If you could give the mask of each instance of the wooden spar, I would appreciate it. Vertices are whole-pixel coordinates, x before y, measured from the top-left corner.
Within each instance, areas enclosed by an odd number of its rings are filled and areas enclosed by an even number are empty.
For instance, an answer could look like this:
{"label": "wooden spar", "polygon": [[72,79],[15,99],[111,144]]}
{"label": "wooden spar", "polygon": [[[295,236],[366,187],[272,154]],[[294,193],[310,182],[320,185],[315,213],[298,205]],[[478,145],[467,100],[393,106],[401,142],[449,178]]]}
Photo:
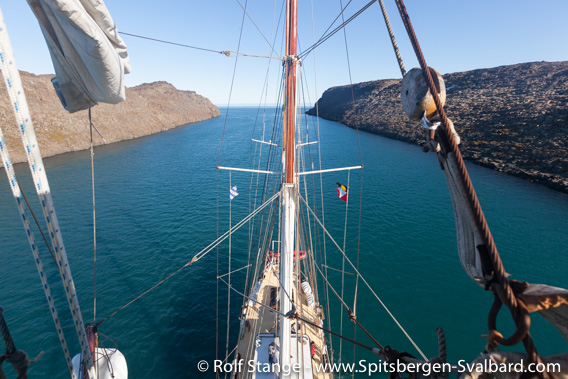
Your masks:
{"label": "wooden spar", "polygon": [[290,184],[294,183],[295,149],[296,103],[297,64],[297,0],[289,0],[287,6],[286,45],[286,80],[285,97],[286,101],[285,105],[284,120],[285,129],[284,134],[284,148],[286,149],[285,166],[285,182]]}

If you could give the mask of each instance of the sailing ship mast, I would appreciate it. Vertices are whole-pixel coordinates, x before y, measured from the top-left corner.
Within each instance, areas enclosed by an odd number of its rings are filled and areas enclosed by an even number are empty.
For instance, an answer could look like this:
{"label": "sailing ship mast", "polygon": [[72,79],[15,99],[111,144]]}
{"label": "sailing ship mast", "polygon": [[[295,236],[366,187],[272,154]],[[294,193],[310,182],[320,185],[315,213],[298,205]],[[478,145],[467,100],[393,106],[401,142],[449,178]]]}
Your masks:
{"label": "sailing ship mast", "polygon": [[[297,55],[297,0],[288,0],[286,15],[286,45],[285,68],[285,100],[283,116],[284,133],[283,144],[283,168],[284,180],[281,191],[281,245],[280,278],[281,283],[280,300],[282,314],[286,314],[292,310],[293,305],[290,298],[292,293],[293,277],[293,257],[295,237],[296,196],[295,185],[296,172],[295,165],[296,96],[297,72],[298,59]],[[280,362],[283,367],[291,364],[291,328],[290,319],[284,316],[280,316]]]}

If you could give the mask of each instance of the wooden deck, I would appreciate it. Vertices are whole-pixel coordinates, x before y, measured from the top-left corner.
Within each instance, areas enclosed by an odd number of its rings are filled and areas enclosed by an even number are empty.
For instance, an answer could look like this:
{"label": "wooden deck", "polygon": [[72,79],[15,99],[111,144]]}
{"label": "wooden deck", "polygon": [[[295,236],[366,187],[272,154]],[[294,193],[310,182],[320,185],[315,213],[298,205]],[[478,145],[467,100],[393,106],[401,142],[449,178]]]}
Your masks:
{"label": "wooden deck", "polygon": [[[241,322],[241,327],[237,349],[238,359],[244,360],[241,371],[236,377],[241,378],[253,378],[252,369],[248,366],[248,362],[253,361],[255,357],[257,338],[260,334],[273,334],[278,341],[278,314],[271,309],[249,301],[244,318]],[[313,326],[301,322],[298,330],[298,321],[294,321],[293,330],[299,334],[307,336],[310,342],[314,342],[316,346],[316,352],[311,359],[313,378],[332,378],[331,374],[327,372],[318,372],[317,365],[325,365],[322,352],[327,350],[323,331]],[[265,268],[263,275],[256,283],[257,295],[256,300],[270,307],[271,295],[271,288],[279,288],[278,273],[278,264]],[[292,297],[295,301],[298,314],[303,318],[315,324],[320,324],[319,305],[309,306],[300,284],[295,279]],[[307,354],[311,348],[308,343],[298,343],[298,352]],[[289,377],[307,377],[301,373]]]}

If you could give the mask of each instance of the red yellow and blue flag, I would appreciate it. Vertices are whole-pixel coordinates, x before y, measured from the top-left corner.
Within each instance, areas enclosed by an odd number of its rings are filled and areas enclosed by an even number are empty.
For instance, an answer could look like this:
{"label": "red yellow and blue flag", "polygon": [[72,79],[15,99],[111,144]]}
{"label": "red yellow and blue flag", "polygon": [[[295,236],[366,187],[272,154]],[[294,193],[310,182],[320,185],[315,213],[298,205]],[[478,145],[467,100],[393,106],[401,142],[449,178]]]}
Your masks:
{"label": "red yellow and blue flag", "polygon": [[338,182],[337,183],[338,186],[337,191],[337,196],[342,200],[345,202],[347,202],[348,194],[348,188]]}

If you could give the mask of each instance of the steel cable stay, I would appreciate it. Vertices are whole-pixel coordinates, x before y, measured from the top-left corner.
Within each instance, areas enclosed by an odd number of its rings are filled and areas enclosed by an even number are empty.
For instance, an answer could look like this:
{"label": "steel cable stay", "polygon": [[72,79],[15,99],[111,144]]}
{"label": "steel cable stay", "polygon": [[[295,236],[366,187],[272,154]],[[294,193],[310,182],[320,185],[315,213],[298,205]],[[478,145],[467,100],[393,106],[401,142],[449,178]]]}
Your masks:
{"label": "steel cable stay", "polygon": [[[321,241],[320,234],[317,232],[317,238],[314,238],[314,234],[318,229],[316,224],[312,225],[311,215],[307,212],[302,212],[302,217],[305,243],[310,245],[312,253],[308,257],[308,267],[305,269],[310,272],[310,284],[313,289],[313,293],[316,303],[320,303],[317,279],[313,280],[316,275],[315,271],[316,263],[315,251],[321,251]],[[313,170],[315,157],[312,157],[312,152],[310,147],[308,146],[306,159],[306,153],[304,148],[298,150],[299,160],[301,163],[302,171],[306,173],[306,160],[309,167]],[[306,96],[308,104],[311,104],[307,84],[304,79],[306,75],[301,75],[302,90],[301,93],[303,100],[304,108],[306,108]],[[306,127],[306,143],[298,146],[306,146],[310,144],[310,135],[308,114],[304,113],[304,120]],[[314,206],[317,207],[317,203],[315,180],[314,175],[311,175],[311,182],[312,196],[314,200]],[[309,200],[308,185],[308,179],[303,175],[302,181],[305,198]],[[324,291],[324,298],[329,310],[329,305],[326,295]],[[318,136],[313,141],[320,146]],[[318,163],[321,170],[321,159]],[[303,67],[299,72],[304,73]],[[331,338],[330,340],[330,347],[332,351]],[[317,248],[313,248],[317,242]]]}
{"label": "steel cable stay", "polygon": [[[262,227],[265,223],[271,223],[274,212],[274,203],[272,203],[267,217],[263,215],[260,220],[249,223],[249,229],[248,234],[249,238],[248,257],[247,261],[252,267],[251,258],[253,250],[258,250],[255,260],[254,272],[251,276],[248,268],[244,284],[246,290],[250,277],[251,281],[251,292],[254,285],[254,279],[258,271],[257,268],[260,267],[260,260],[262,256],[259,252],[266,250],[260,246],[266,245],[266,240],[269,238],[267,234],[269,229],[265,229],[265,233],[261,232]],[[255,208],[258,200],[258,187],[260,172],[251,173],[250,180],[249,192],[253,194],[252,187],[253,182],[256,177],[256,185],[254,193],[254,204],[252,204]],[[270,184],[269,180],[275,181],[277,178],[266,175],[264,180],[264,184],[260,199],[264,199]],[[269,146],[268,153],[268,160],[265,164],[268,171],[275,161],[272,157],[274,154],[273,146]],[[258,150],[258,164],[255,159],[251,159],[251,163],[252,167],[259,168],[262,163],[262,143]],[[264,127],[265,111],[263,115],[262,141],[265,137],[265,131]],[[262,99],[261,99],[255,123],[255,128],[258,121],[258,115],[262,106]],[[248,342],[249,349],[255,345],[250,342],[254,336],[252,334]],[[239,339],[234,349],[238,349],[242,341]],[[257,230],[258,238],[256,241],[252,237]],[[242,308],[247,300],[243,299]],[[249,198],[249,210],[251,206],[251,200]],[[270,62],[267,70],[268,71],[270,67]],[[265,81],[265,89],[267,85]],[[252,152],[251,148],[251,156],[253,156]]]}
{"label": "steel cable stay", "polygon": [[[263,225],[274,225],[274,219],[275,209],[273,203],[268,211],[268,215],[263,215],[260,220],[254,222],[249,225],[249,254],[248,263],[251,263],[251,254],[253,250],[257,250],[255,261],[255,274],[249,275],[248,269],[244,285],[245,289],[249,284],[249,277],[251,281],[251,291],[254,284],[254,279],[258,272],[258,267],[262,266],[260,262],[263,256],[261,252],[266,250],[265,247],[270,236],[269,231],[273,228],[263,228]],[[271,184],[277,181],[278,177],[271,177],[268,175],[264,178],[264,183],[260,197],[261,199],[265,198],[270,190]],[[266,163],[266,169],[271,171],[271,166],[273,166],[278,162],[274,157],[277,149],[270,145],[268,151],[268,157]],[[259,172],[255,175],[251,173],[251,188],[252,182],[256,176],[257,185],[254,192],[254,207],[258,199],[258,194]],[[262,143],[258,153],[258,163],[252,161],[253,167],[260,169],[262,162]],[[279,125],[277,114],[275,114],[274,126],[270,140],[274,140],[274,134]],[[264,126],[265,114],[263,114],[262,140],[265,140],[265,130]],[[259,235],[255,242],[252,236],[255,234]],[[238,347],[241,342],[240,339],[236,346]],[[259,107],[261,109],[262,98]],[[283,93],[280,91],[279,96]],[[267,87],[265,82],[265,88]]]}
{"label": "steel cable stay", "polygon": [[[322,222],[325,222],[325,211],[323,190],[319,190],[319,198],[317,201],[316,198],[315,181],[312,174],[312,184],[314,200],[314,206],[316,210],[319,203],[321,207]],[[316,224],[314,224],[314,229],[316,229],[318,237],[316,242],[318,243],[318,250],[322,256],[323,263],[327,266],[327,252],[326,239],[321,236]],[[324,296],[324,301],[326,306],[327,322],[330,329],[332,324],[329,299],[330,299],[328,287],[325,285]],[[318,144],[317,149],[317,157],[318,167],[320,172],[319,177],[319,183],[320,189],[323,189],[323,176],[321,172],[322,168],[321,144]],[[316,140],[320,140],[320,129],[319,106],[317,102],[315,103],[316,115],[315,126]],[[316,99],[318,96],[317,76],[316,63],[316,53],[313,53],[313,60],[314,87]],[[313,0],[311,1],[312,13],[311,11],[312,40],[313,44],[315,44],[315,24],[314,17]],[[333,339],[329,340],[330,351],[333,352]],[[327,278],[327,269],[325,269],[325,274]]]}
{"label": "steel cable stay", "polygon": [[247,300],[248,300],[281,316],[288,318],[297,319],[325,332],[333,335],[347,341],[355,344],[372,352],[376,355],[380,355],[380,349],[369,346],[344,336],[340,334],[329,329],[325,328],[299,316],[295,312],[295,308],[290,312],[286,314],[275,309],[273,309],[266,305],[246,295],[227,283],[223,278],[219,279],[224,283],[233,291]]}
{"label": "steel cable stay", "polygon": [[[219,150],[217,165],[218,168],[221,160],[221,159],[225,134],[231,102],[238,61],[238,55],[234,63],[229,94],[223,127],[222,135]],[[219,333],[219,287],[217,283],[216,304],[216,350],[215,348],[216,360],[218,357]],[[217,228],[217,236],[219,233],[219,172],[217,171],[217,214],[216,222]],[[242,17],[238,43],[237,47],[237,51],[240,51],[246,10]],[[217,277],[219,274],[219,251],[217,248],[217,256],[216,265]],[[228,347],[229,319],[227,315],[227,349]],[[215,377],[219,377],[218,372]],[[229,258],[229,266],[230,264],[230,256]],[[230,298],[230,291],[229,293],[229,300]]]}
{"label": "steel cable stay", "polygon": [[282,58],[280,57],[269,56],[250,54],[242,53],[237,51],[227,50],[217,50],[199,47],[185,44],[148,37],[136,34],[129,33],[120,31],[119,34],[152,41],[182,47],[198,50],[220,54],[229,57],[245,57],[262,58],[280,60],[281,62]]}
{"label": "steel cable stay", "polygon": [[93,231],[93,272],[94,276],[93,283],[93,325],[96,324],[97,298],[97,247],[96,243],[97,239],[96,232],[96,212],[95,189],[94,159],[94,153],[93,132],[94,126],[92,120],[91,107],[88,110],[88,115],[90,138],[90,155],[91,171],[92,209]]}
{"label": "steel cable stay", "polygon": [[[27,101],[2,12],[0,10],[0,65],[6,88],[24,148],[36,191],[41,204],[48,232],[56,259],[57,266],[74,324],[78,340],[81,345],[81,353],[85,358],[87,366],[86,374],[90,378],[96,377],[92,359],[89,353],[88,342],[82,315],[75,290],[75,284],[69,266],[66,251],[45,170]],[[45,277],[43,266],[39,257],[23,207],[11,160],[5,146],[5,140],[0,129],[0,150],[12,192],[20,211],[20,215],[27,233],[35,263],[41,278],[44,290],[65,356],[67,365],[73,378],[78,377],[73,368],[61,327]]]}
{"label": "steel cable stay", "polygon": [[[343,18],[342,22],[346,21],[344,19],[344,13],[347,8],[352,2],[354,0],[349,0],[349,1],[344,8],[340,2],[341,8],[341,11],[336,17],[330,24],[327,29],[323,32],[321,38],[320,36],[320,40],[322,39],[333,26],[337,20],[341,17]],[[313,14],[313,9],[312,12]]]}
{"label": "steel cable stay", "polygon": [[58,264],[53,253],[52,249],[42,228],[39,223],[39,221],[36,216],[19,182],[17,182],[20,194],[24,201],[26,205],[28,210],[32,216],[37,227],[41,235],[46,246],[46,247],[50,253],[54,263],[55,263],[56,267]]}
{"label": "steel cable stay", "polygon": [[[278,55],[270,41],[266,38],[260,29],[249,14],[246,9],[246,1],[244,7],[239,0],[235,0],[238,4],[243,10],[246,15],[253,24],[262,37],[268,44],[273,52]],[[284,59],[280,57],[278,59],[282,60]]]}
{"label": "steel cable stay", "polygon": [[[494,342],[506,345],[514,345],[522,340],[530,361],[537,363],[543,362],[537,351],[529,331],[530,325],[530,317],[524,303],[518,298],[509,281],[498,251],[460,151],[451,123],[446,114],[436,86],[419,44],[403,0],[395,0],[398,9],[430,92],[433,98],[442,126],[435,131],[435,137],[443,148],[441,153],[437,154],[445,159],[447,155],[452,153],[457,173],[456,181],[464,188],[463,200],[469,204],[476,228],[480,231],[483,243],[476,247],[481,260],[486,262],[491,266],[492,278],[487,284],[487,288],[493,292],[495,299],[489,318],[489,328],[494,330]],[[502,302],[508,307],[517,329],[515,333],[509,338],[505,339],[496,332],[496,314]]]}
{"label": "steel cable stay", "polygon": [[[233,91],[238,61],[238,55],[234,62],[229,93],[225,115],[217,163],[217,167],[219,167],[221,160],[225,135]],[[217,283],[216,304],[216,347],[215,351],[216,359],[218,358],[219,332],[219,287]],[[216,206],[217,214],[216,222],[217,230],[217,236],[219,233],[219,171],[217,171],[216,179],[217,195],[217,202]],[[243,8],[244,12],[242,16],[237,47],[237,52],[240,52],[242,40],[246,10],[247,9]],[[217,249],[216,271],[219,276],[219,250]],[[229,320],[227,317],[227,336],[229,332]],[[216,377],[219,376],[217,372]],[[229,259],[229,265],[230,263],[230,257]],[[195,259],[195,257],[191,260]],[[227,342],[228,344],[228,337]]]}
{"label": "steel cable stay", "polygon": [[[230,313],[231,297],[231,293],[229,289],[227,291],[227,305],[226,328],[226,347],[225,354],[227,357],[229,348],[230,326]],[[232,259],[231,261],[232,253],[232,232],[228,238],[228,272],[228,282],[231,283],[231,267]],[[229,225],[231,228],[232,222],[232,197],[229,202]],[[232,174],[229,170],[229,187],[232,191]]]}
{"label": "steel cable stay", "polygon": [[[357,116],[357,109],[355,100],[350,57],[349,53],[346,28],[343,28],[344,42],[347,64],[347,68],[349,76],[349,80],[353,113],[356,120],[355,125],[360,162],[362,168],[363,165],[359,129],[359,120]],[[363,182],[363,170],[361,170],[360,183],[359,213],[358,228],[357,255],[357,270],[359,267],[360,240],[361,226],[362,202]],[[349,195],[346,200],[344,233],[343,250],[346,251],[346,246],[347,220],[349,201]],[[356,276],[356,280],[353,304],[353,314],[356,314],[358,283],[358,276]],[[343,297],[344,293],[345,273],[345,257],[343,257],[342,264],[342,279],[341,296]],[[349,191],[350,183],[350,171],[348,171],[347,191]],[[341,12],[342,21],[345,25],[344,11]],[[343,8],[342,0],[339,0],[340,5],[344,10],[349,4],[349,3]],[[353,361],[355,361],[355,346],[353,346]],[[341,329],[343,326],[343,313],[341,313]],[[356,337],[357,328],[354,324],[354,337]],[[340,344],[340,360],[341,356],[341,342]],[[382,8],[382,0],[380,0]]]}
{"label": "steel cable stay", "polygon": [[[49,309],[57,331],[59,340],[72,378],[76,377],[72,365],[67,342],[61,328],[60,320],[51,292],[51,288],[47,280],[47,275],[45,274],[44,267],[35,242],[34,235],[30,227],[29,221],[26,215],[22,200],[23,199],[31,213],[56,266],[57,262],[54,256],[49,243],[19,183],[16,178],[12,163],[6,147],[3,134],[0,127],[0,151],[7,176],[9,181],[12,185],[11,187],[28,240],[34,259],[35,264],[40,278]],[[3,336],[6,346],[7,355],[16,352],[16,348],[10,349],[6,340],[7,338]],[[0,307],[0,321],[3,320],[1,316],[2,310]],[[10,357],[7,361],[11,359],[16,357]],[[25,362],[22,359],[21,363]]]}
{"label": "steel cable stay", "polygon": [[299,54],[300,59],[304,59],[308,55],[315,49],[318,47],[351,22],[360,15],[372,5],[372,4],[378,0],[372,0],[364,6],[358,11],[345,21],[337,27],[327,34],[323,36],[314,44]]}
{"label": "steel cable stay", "polygon": [[187,267],[198,261],[219,245],[231,235],[252,219],[257,214],[273,202],[277,198],[281,195],[277,193],[250,214],[236,224],[221,236],[199,252],[189,261],[175,271],[135,298],[106,317],[98,322],[95,326],[98,326],[144,296],[174,276]]}
{"label": "steel cable stay", "polygon": [[[257,175],[251,175],[251,182],[249,186],[249,192],[252,192],[252,183],[254,178],[256,177],[256,184],[254,194],[254,202],[253,207],[256,207],[256,203],[258,198],[258,193],[259,175],[262,170],[260,170],[262,162],[262,142],[259,147],[258,160],[258,165],[255,165],[255,162],[253,158],[252,167],[256,169]],[[275,149],[273,149],[274,144],[270,144],[268,151],[268,156],[266,164],[266,172],[273,172],[278,170],[271,169],[271,165],[274,165],[275,160],[273,158]],[[261,199],[264,199],[269,185],[269,177],[266,175],[261,195]],[[263,117],[262,137],[261,141],[265,141],[265,111]],[[273,130],[270,138],[271,142],[275,137],[275,131],[278,127],[278,124],[275,120]],[[250,238],[249,246],[249,250],[252,249],[252,238]],[[255,121],[252,138],[253,137],[257,122]],[[249,237],[252,237],[252,228],[249,231]],[[265,88],[267,91],[267,81],[265,81]],[[265,109],[266,111],[266,99],[267,95],[265,95]],[[259,244],[262,237],[259,233]],[[270,64],[267,70],[269,72]],[[281,96],[281,92],[279,92],[279,97]],[[251,138],[252,142],[256,140]],[[277,119],[276,113],[275,115],[276,121]],[[250,206],[250,200],[249,198],[249,208]],[[283,82],[283,75],[281,79]],[[247,283],[248,279],[244,282]],[[259,110],[261,107],[259,104]],[[267,73],[267,79],[268,77],[268,72]]]}
{"label": "steel cable stay", "polygon": [[[262,162],[263,143],[265,145],[265,134],[266,130],[265,126],[268,95],[269,80],[271,63],[269,59],[267,66],[265,78],[257,111],[256,117],[251,135],[251,152],[249,160],[251,161],[250,165],[254,169],[260,170]],[[249,198],[249,212],[256,207],[260,177],[260,173],[250,175],[249,193],[253,193],[253,183],[256,178],[256,182],[254,188],[254,196]],[[253,249],[253,232],[255,229],[255,223],[254,221],[249,224],[248,241],[248,256],[247,260],[250,268],[251,257]],[[254,140],[256,128],[259,121],[259,115],[262,108],[262,131],[261,142],[258,147],[258,155],[254,154],[257,145],[252,142],[260,142]],[[273,6],[273,13],[270,39],[275,41],[277,33],[274,32],[275,28],[276,6]],[[249,281],[250,269],[247,268],[245,279],[245,289]],[[266,187],[266,181],[262,191],[263,197]],[[279,25],[282,14],[283,6],[281,12],[278,24]],[[269,158],[271,150],[269,148]],[[278,26],[276,26],[276,31],[278,30]],[[261,106],[264,101],[264,107]],[[259,234],[259,242],[261,237]],[[274,0],[275,5],[277,0]],[[255,160],[258,156],[258,161]],[[274,145],[269,144],[270,147]]]}
{"label": "steel cable stay", "polygon": [[306,209],[313,215],[314,219],[318,222],[325,233],[330,239],[334,244],[339,251],[344,255],[346,260],[351,266],[354,270],[356,274],[360,277],[362,281],[367,287],[383,307],[399,328],[423,358],[427,360],[426,356],[392,313],[385,304],[376,293],[349,258],[345,254],[345,253],[320,220],[314,212],[308,205],[304,198],[299,194],[298,196],[301,201],[306,205]]}
{"label": "steel cable stay", "polygon": [[[349,204],[349,196],[347,196],[345,203],[345,210],[343,243],[343,251],[346,251],[347,231],[348,216]],[[342,258],[341,283],[341,300],[343,301],[345,286],[345,259],[346,255],[344,254]],[[343,312],[341,312],[340,319],[340,334],[343,334]],[[350,179],[350,170],[347,171],[348,175],[347,188],[347,192],[349,191]],[[339,358],[341,361],[342,353],[342,341],[340,341],[339,352]]]}
{"label": "steel cable stay", "polygon": [[370,339],[381,349],[385,348],[363,327],[357,319],[355,314],[345,302],[344,300],[337,292],[328,280],[324,275],[322,270],[317,266],[315,266],[327,285],[332,291],[334,293],[345,309],[350,319],[365,332]]}

